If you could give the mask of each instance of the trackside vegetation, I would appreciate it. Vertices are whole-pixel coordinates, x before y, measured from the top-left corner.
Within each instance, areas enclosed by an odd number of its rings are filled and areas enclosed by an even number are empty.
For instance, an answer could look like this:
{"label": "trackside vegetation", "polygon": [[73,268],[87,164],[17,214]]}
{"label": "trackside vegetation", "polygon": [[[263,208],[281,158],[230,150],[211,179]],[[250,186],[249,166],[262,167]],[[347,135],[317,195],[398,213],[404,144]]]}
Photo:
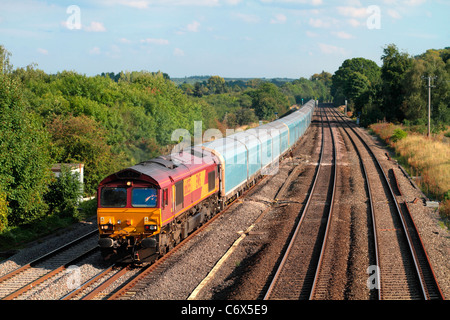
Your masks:
{"label": "trackside vegetation", "polygon": [[[419,185],[430,198],[441,201],[440,210],[443,217],[448,220],[450,216],[450,169],[449,165],[450,109],[450,48],[428,50],[423,54],[412,56],[399,50],[393,43],[383,49],[381,66],[370,60],[363,58],[346,59],[332,77],[331,94],[336,105],[343,105],[347,99],[349,110],[354,118],[359,118],[361,126],[368,126],[394,149],[398,155],[402,165],[406,167],[413,176],[420,176]],[[431,94],[431,137],[426,139],[428,119],[428,76],[433,78]]]}
{"label": "trackside vegetation", "polygon": [[395,125],[392,123],[377,123],[370,125],[370,130],[386,142],[396,153],[399,162],[415,179],[416,183],[429,198],[441,201],[440,212],[441,216],[447,221],[447,226],[450,218],[450,145],[447,141],[444,133],[434,135],[431,139],[420,133],[414,131],[409,127],[402,125]]}

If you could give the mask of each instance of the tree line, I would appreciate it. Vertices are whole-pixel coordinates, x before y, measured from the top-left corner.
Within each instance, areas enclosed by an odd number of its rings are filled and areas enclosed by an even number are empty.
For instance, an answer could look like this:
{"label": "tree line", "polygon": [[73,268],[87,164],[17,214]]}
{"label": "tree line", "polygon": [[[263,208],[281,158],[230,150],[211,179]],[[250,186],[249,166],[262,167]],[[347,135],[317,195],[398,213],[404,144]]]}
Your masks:
{"label": "tree line", "polygon": [[361,116],[361,123],[366,126],[379,120],[383,120],[420,126],[424,127],[427,122],[428,102],[427,77],[436,77],[433,83],[431,99],[432,103],[431,118],[434,131],[444,130],[450,123],[450,48],[436,50],[431,49],[417,56],[412,56],[405,52],[401,52],[393,43],[385,47],[381,56],[382,64],[380,68],[374,61],[363,58],[346,59],[332,77],[331,92],[334,102],[341,105],[347,100],[349,104],[350,109]]}

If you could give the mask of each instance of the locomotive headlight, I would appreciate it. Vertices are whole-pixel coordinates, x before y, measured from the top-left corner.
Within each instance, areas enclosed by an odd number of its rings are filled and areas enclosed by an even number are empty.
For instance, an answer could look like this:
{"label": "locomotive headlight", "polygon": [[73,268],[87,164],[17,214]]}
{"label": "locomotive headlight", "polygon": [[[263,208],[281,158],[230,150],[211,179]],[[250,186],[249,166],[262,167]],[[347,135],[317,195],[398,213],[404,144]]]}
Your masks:
{"label": "locomotive headlight", "polygon": [[157,231],[158,227],[157,225],[145,225],[145,227],[144,227],[146,232],[153,232]]}
{"label": "locomotive headlight", "polygon": [[114,226],[111,224],[104,224],[100,226],[101,229],[106,232],[113,232],[114,230]]}
{"label": "locomotive headlight", "polygon": [[118,220],[117,223],[119,225],[122,223],[121,220]]}

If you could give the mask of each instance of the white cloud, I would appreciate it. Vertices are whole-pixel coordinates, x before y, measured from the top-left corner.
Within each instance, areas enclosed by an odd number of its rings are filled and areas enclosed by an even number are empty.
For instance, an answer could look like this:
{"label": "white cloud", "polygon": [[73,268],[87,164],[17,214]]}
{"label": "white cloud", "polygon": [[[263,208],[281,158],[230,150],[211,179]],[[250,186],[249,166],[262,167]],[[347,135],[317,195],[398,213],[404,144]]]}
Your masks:
{"label": "white cloud", "polygon": [[239,4],[242,0],[225,0],[226,3],[231,5],[235,5]]}
{"label": "white cloud", "polygon": [[334,31],[332,32],[331,33],[341,39],[350,39],[354,38],[354,36],[350,34],[343,31],[337,31],[339,32]]}
{"label": "white cloud", "polygon": [[185,55],[183,50],[179,48],[175,48],[173,54],[175,56],[180,56],[180,57]]}
{"label": "white cloud", "polygon": [[149,1],[141,0],[137,0],[139,1],[121,1],[121,5],[122,3],[123,5],[135,8],[142,9],[148,8],[149,4]]}
{"label": "white cloud", "polygon": [[323,0],[261,0],[261,2],[268,3],[283,3],[302,4],[308,4],[316,6],[317,5],[321,5],[323,2]]}
{"label": "white cloud", "polygon": [[46,55],[48,55],[49,51],[48,53],[48,50],[42,48],[38,48],[37,51],[38,52],[41,54]]}
{"label": "white cloud", "polygon": [[348,6],[344,7],[337,7],[337,12],[341,15],[354,18],[363,18],[368,16],[370,14],[367,12],[367,8],[363,7],[359,8],[360,7],[355,7]]}
{"label": "white cloud", "polygon": [[247,23],[257,23],[261,20],[260,19],[258,16],[251,14],[246,14],[238,12],[236,12],[232,14],[232,17],[243,21]]}
{"label": "white cloud", "polygon": [[331,54],[346,55],[348,51],[343,48],[327,44],[319,43],[318,45],[319,47],[321,52],[325,54]]}
{"label": "white cloud", "polygon": [[361,24],[358,20],[354,19],[348,19],[347,22],[349,24],[353,27],[357,27],[361,25]]}
{"label": "white cloud", "polygon": [[187,32],[199,32],[199,29],[201,24],[197,21],[193,21],[193,22],[189,24],[185,27],[180,29],[178,30],[174,32],[179,35],[183,35]]}
{"label": "white cloud", "polygon": [[[106,6],[117,5],[121,5],[134,8],[141,9],[145,9],[150,7],[163,6],[215,6],[219,5],[219,0],[131,0],[133,1],[125,0],[100,0],[101,3]],[[228,3],[233,4],[240,2],[240,0],[227,0]]]}
{"label": "white cloud", "polygon": [[281,14],[277,14],[276,13],[275,18],[271,19],[270,22],[272,24],[282,24],[286,22],[287,21],[287,17],[285,15]]}
{"label": "white cloud", "polygon": [[151,4],[159,5],[180,6],[216,6],[219,4],[219,0],[153,0],[155,1],[151,1]]}
{"label": "white cloud", "polygon": [[330,22],[328,20],[324,20],[319,18],[315,19],[314,18],[310,18],[309,21],[309,25],[316,28],[327,28],[331,26]]}
{"label": "white cloud", "polygon": [[141,43],[153,44],[160,45],[167,45],[169,44],[169,40],[163,39],[148,38],[140,40]]}
{"label": "white cloud", "polygon": [[428,0],[406,0],[402,2],[407,6],[417,6],[422,4],[426,2]]}
{"label": "white cloud", "polygon": [[393,9],[388,9],[388,12],[387,10],[388,15],[395,19],[400,19],[403,17],[398,13],[399,12]]}
{"label": "white cloud", "polygon": [[101,53],[101,49],[98,47],[93,47],[93,48],[89,50],[89,54],[94,55],[99,55]]}
{"label": "white cloud", "polygon": [[319,34],[309,31],[307,31],[305,32],[308,37],[313,38],[319,37]]}
{"label": "white cloud", "polygon": [[85,26],[84,29],[85,30],[89,32],[105,32],[106,30],[106,29],[103,24],[104,23],[98,22],[93,21],[89,26]]}
{"label": "white cloud", "polygon": [[200,23],[197,21],[193,21],[192,23],[187,25],[187,30],[191,32],[197,32],[199,31]]}
{"label": "white cloud", "polygon": [[132,42],[132,41],[126,38],[120,38],[119,41],[120,43],[129,44]]}

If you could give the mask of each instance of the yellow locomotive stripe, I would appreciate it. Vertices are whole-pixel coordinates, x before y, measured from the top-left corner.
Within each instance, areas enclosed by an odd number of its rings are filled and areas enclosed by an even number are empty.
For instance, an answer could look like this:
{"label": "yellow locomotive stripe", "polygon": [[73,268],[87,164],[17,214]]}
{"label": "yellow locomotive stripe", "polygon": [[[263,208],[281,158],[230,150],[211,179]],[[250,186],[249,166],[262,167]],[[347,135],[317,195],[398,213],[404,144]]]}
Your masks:
{"label": "yellow locomotive stripe", "polygon": [[195,202],[184,208],[179,212],[174,215],[163,221],[162,220],[162,225],[163,225],[168,222],[179,216],[179,215],[183,213],[187,210],[191,208],[207,198],[208,197],[218,191],[218,187],[216,184],[216,188],[211,191],[212,192],[206,193],[204,193],[204,189],[207,192],[208,188],[208,184],[207,183],[205,187],[204,185],[202,188],[202,195],[200,199]]}

